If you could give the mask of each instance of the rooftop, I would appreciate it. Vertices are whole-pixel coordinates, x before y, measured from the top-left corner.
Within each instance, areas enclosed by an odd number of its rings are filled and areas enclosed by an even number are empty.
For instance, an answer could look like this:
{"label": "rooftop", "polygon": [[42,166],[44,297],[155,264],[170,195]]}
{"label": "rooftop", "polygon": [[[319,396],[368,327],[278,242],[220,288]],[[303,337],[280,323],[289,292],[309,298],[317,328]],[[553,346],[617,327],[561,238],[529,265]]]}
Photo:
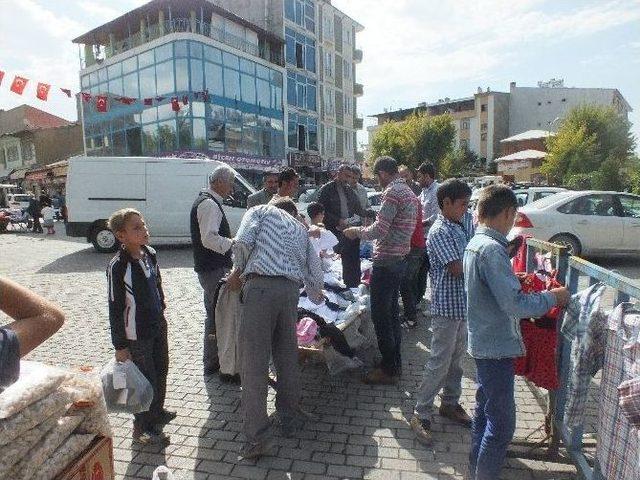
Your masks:
{"label": "rooftop", "polygon": [[547,155],[547,153],[542,151],[536,150],[524,150],[505,156],[495,159],[495,162],[510,161],[527,160],[545,158]]}
{"label": "rooftop", "polygon": [[545,138],[556,135],[554,132],[543,130],[529,130],[513,136],[504,139],[499,142],[504,143],[520,141]]}
{"label": "rooftop", "polygon": [[0,110],[0,135],[8,135],[28,131],[50,128],[55,128],[72,125],[74,123],[31,106],[25,104],[9,110]]}

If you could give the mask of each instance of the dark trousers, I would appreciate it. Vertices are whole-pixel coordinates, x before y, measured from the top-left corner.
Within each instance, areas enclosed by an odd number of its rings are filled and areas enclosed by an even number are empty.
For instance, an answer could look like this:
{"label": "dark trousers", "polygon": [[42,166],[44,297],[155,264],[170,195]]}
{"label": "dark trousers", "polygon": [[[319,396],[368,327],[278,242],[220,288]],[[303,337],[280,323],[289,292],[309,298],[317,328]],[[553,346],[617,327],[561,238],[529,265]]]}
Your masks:
{"label": "dark trousers", "polygon": [[219,367],[218,349],[217,345],[215,321],[215,295],[219,282],[227,273],[226,269],[221,268],[215,270],[198,273],[198,278],[204,292],[204,303],[206,314],[204,329],[203,350],[203,363],[205,371],[217,371]]}
{"label": "dark trousers", "polygon": [[417,304],[421,297],[417,296],[418,290],[416,286],[419,280],[418,275],[424,260],[425,252],[425,248],[413,248],[409,254],[406,261],[407,264],[405,272],[401,282],[400,290],[400,294],[402,298],[404,316],[406,320],[415,320],[417,315]]}
{"label": "dark trousers", "polygon": [[40,215],[35,215],[33,219],[33,230],[31,230],[35,233],[43,233],[43,229],[41,225],[40,219]]}
{"label": "dark trousers", "polygon": [[425,248],[423,257],[416,277],[415,290],[415,294],[416,302],[419,303],[424,297],[426,292],[428,275],[430,268],[430,263],[428,255]]}
{"label": "dark trousers", "polygon": [[340,253],[341,257],[343,276],[343,280],[347,288],[354,288],[359,286],[362,277],[360,258],[360,239],[350,240],[343,236],[341,232],[334,232],[340,241],[337,253]]}
{"label": "dark trousers", "polygon": [[374,264],[370,284],[370,293],[371,315],[377,336],[379,349],[382,356],[381,367],[387,374],[392,375],[399,373],[401,366],[401,329],[399,317],[399,308],[398,301],[400,284],[406,268],[406,261],[403,259],[389,265],[378,265]]}
{"label": "dark trousers", "polygon": [[494,480],[499,478],[508,446],[512,439],[515,432],[516,422],[516,413],[514,395],[514,366],[512,357],[504,359],[476,359],[478,389],[476,395],[476,404],[472,430],[472,442],[470,456],[470,470],[473,480]]}
{"label": "dark trousers", "polygon": [[166,392],[169,358],[166,321],[164,319],[156,336],[156,338],[133,341],[129,341],[129,349],[134,363],[145,377],[149,380],[153,388],[154,394],[152,402],[148,411],[139,413],[134,415],[134,426],[145,430],[152,427],[157,422],[158,416],[162,413],[166,396]]}

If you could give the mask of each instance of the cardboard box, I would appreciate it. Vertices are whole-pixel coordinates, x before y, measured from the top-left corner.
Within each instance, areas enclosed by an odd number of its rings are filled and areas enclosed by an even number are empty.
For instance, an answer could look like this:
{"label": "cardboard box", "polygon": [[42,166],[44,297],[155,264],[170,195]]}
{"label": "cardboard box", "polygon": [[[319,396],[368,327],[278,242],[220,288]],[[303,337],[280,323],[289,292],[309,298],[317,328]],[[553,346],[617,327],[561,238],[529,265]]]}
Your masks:
{"label": "cardboard box", "polygon": [[97,437],[91,444],[85,452],[81,455],[58,476],[55,480],[114,480],[113,447],[111,438]]}

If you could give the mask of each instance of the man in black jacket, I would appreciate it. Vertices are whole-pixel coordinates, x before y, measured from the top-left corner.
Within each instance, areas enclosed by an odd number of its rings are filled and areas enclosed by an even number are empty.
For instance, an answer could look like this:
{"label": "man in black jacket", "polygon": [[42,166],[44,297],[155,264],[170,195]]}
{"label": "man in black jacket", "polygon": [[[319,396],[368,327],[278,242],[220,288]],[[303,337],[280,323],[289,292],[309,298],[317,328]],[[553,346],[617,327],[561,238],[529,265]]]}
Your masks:
{"label": "man in black jacket", "polygon": [[201,192],[193,204],[190,215],[190,226],[194,260],[194,269],[198,275],[199,281],[204,291],[204,303],[206,311],[206,317],[204,333],[203,361],[205,375],[211,375],[219,370],[219,363],[214,316],[215,312],[215,294],[219,282],[228,272],[232,266],[231,251],[232,241],[230,227],[223,208],[223,200],[232,193],[235,176],[235,171],[226,165],[220,165],[209,175],[209,188]]}
{"label": "man in black jacket", "polygon": [[360,239],[349,240],[341,233],[345,228],[359,224],[366,215],[355,193],[349,184],[352,173],[351,166],[342,163],[334,180],[324,185],[320,190],[318,202],[325,207],[325,227],[335,234],[341,243],[333,250],[341,254],[343,273],[343,279],[347,287],[353,288],[358,286],[361,278],[360,257]]}

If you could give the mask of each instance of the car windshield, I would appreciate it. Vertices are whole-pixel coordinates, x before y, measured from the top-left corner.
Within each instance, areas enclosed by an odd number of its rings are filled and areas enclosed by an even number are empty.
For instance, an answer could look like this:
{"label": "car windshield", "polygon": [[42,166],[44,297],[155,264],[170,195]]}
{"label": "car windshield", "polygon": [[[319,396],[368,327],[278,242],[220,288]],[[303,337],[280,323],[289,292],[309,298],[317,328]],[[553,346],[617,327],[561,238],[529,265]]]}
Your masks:
{"label": "car windshield", "polygon": [[23,194],[18,194],[13,196],[14,201],[26,201],[30,200],[31,197],[29,195]]}
{"label": "car windshield", "polygon": [[566,199],[572,196],[574,192],[562,192],[553,194],[534,202],[530,205],[536,208],[541,209],[558,202],[564,199]]}

